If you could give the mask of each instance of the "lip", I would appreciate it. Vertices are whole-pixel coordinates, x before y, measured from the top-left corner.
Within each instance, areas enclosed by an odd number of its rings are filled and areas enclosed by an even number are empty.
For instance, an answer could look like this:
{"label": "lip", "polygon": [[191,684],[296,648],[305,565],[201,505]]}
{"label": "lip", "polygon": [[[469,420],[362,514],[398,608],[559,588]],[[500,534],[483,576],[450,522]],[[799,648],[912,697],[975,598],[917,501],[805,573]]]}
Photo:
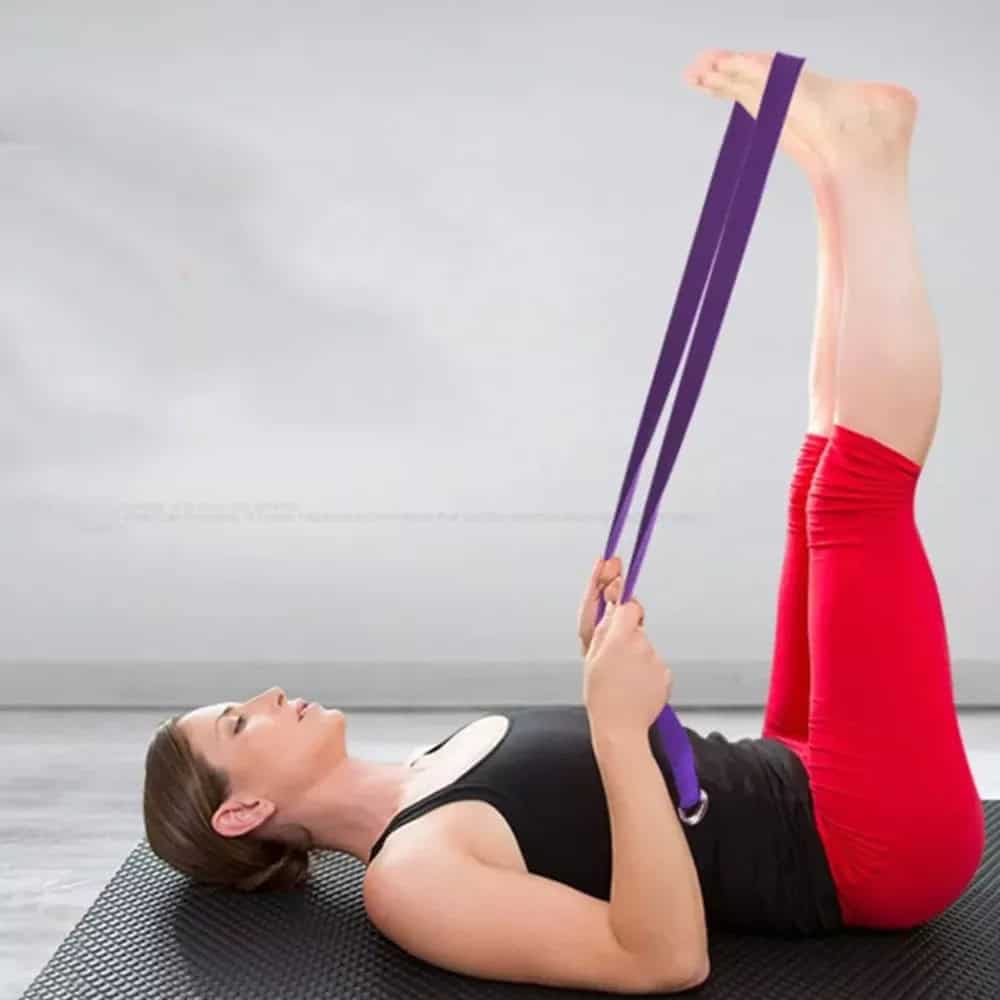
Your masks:
{"label": "lip", "polygon": [[312,703],[308,702],[303,699],[297,699],[296,710],[299,722],[301,721],[306,711],[310,708]]}

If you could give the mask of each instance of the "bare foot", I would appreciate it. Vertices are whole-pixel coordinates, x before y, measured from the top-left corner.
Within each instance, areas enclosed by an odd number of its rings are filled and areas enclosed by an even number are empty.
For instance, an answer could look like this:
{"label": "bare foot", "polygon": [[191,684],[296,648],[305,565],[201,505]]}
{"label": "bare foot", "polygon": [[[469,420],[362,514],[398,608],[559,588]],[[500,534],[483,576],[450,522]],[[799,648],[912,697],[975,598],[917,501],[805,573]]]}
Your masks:
{"label": "bare foot", "polygon": [[[814,179],[846,170],[905,169],[918,105],[915,95],[904,87],[885,83],[841,80],[817,74],[804,67],[800,73],[778,145]],[[774,54],[705,50],[684,73],[684,79],[696,89],[740,103],[749,114],[756,117]]]}

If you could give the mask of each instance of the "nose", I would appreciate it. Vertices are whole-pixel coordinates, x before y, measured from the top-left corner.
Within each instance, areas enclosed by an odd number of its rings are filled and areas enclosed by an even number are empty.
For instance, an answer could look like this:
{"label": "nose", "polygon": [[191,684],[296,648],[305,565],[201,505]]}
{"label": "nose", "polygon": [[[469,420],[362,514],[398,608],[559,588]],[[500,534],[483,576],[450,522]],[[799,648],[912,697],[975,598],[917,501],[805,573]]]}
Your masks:
{"label": "nose", "polygon": [[266,710],[267,708],[272,707],[280,709],[286,702],[286,693],[279,687],[273,687],[253,697],[248,703],[248,707],[259,707]]}

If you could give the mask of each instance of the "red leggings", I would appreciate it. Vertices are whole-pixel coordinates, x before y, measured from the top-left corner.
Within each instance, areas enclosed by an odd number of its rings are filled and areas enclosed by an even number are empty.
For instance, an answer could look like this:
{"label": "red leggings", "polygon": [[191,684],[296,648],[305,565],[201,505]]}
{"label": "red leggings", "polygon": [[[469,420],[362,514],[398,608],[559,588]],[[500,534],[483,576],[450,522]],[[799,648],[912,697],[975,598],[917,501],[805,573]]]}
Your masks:
{"label": "red leggings", "polygon": [[808,772],[819,834],[824,843],[846,926],[893,930],[910,929],[939,915],[959,898],[978,869],[984,850],[985,827],[983,811],[961,739],[955,707],[945,624],[938,589],[914,519],[914,497],[921,466],[877,440],[835,423],[831,436],[806,435],[789,492],[788,536],[779,590],[772,676],[762,736],[783,742],[799,756]]}

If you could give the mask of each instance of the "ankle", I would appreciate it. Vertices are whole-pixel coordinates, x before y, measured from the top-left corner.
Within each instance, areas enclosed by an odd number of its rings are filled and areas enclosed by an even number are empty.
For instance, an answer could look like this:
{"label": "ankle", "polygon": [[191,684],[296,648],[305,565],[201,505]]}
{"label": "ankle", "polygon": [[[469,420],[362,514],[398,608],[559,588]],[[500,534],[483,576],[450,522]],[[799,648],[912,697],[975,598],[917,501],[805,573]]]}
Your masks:
{"label": "ankle", "polygon": [[908,161],[904,159],[888,159],[881,163],[866,162],[862,160],[839,163],[827,176],[825,194],[832,203],[842,206],[847,199],[885,200],[890,198],[905,201],[908,196]]}

